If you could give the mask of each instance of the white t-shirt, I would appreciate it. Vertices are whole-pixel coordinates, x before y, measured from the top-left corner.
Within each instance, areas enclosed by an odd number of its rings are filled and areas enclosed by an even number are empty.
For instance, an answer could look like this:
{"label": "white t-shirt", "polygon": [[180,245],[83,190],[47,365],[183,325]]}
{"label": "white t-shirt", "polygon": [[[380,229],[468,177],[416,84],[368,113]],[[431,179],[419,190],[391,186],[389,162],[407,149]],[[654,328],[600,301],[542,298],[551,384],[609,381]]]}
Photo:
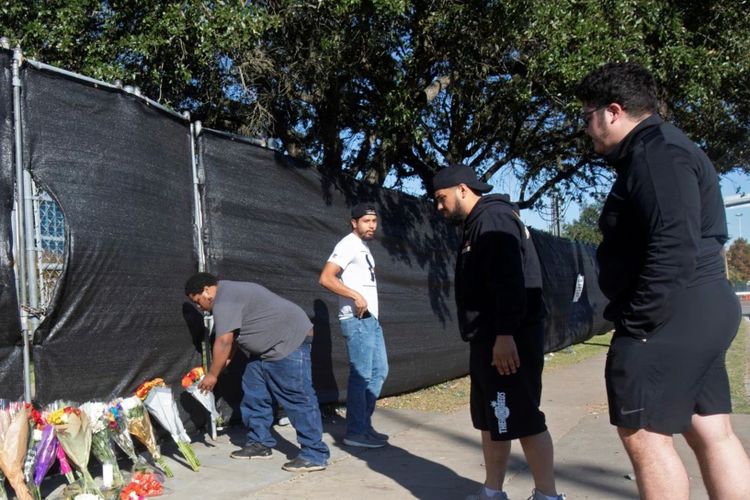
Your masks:
{"label": "white t-shirt", "polygon": [[[341,240],[337,244],[328,260],[342,268],[340,278],[345,285],[361,294],[367,302],[369,314],[378,318],[378,307],[377,286],[375,272],[375,263],[367,244],[358,236],[352,232]],[[353,317],[356,311],[353,300],[346,297],[339,296],[339,311],[338,318],[341,320]]]}

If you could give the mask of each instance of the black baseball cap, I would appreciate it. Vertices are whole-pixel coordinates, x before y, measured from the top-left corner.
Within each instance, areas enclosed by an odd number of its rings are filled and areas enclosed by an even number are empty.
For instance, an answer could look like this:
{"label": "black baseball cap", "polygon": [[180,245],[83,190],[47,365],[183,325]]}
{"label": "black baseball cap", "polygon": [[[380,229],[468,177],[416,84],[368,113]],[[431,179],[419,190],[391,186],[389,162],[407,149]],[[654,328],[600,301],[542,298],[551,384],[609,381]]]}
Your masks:
{"label": "black baseball cap", "polygon": [[463,184],[476,191],[482,193],[486,193],[492,190],[492,185],[480,181],[476,178],[476,174],[472,168],[468,166],[460,164],[453,164],[441,169],[434,175],[432,183],[433,191]]}
{"label": "black baseball cap", "polygon": [[358,219],[366,215],[373,215],[377,216],[377,212],[376,207],[374,203],[366,202],[356,204],[353,208],[352,206],[351,215],[352,219]]}

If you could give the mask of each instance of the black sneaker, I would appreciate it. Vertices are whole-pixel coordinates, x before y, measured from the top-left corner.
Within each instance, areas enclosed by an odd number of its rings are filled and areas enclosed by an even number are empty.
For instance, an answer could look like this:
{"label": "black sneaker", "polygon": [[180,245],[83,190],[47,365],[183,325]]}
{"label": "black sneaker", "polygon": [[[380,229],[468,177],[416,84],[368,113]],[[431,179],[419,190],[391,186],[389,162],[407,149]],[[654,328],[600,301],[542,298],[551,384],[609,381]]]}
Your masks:
{"label": "black sneaker", "polygon": [[285,463],[281,468],[285,470],[291,472],[307,472],[318,471],[326,469],[326,465],[316,464],[298,456],[289,462]]}
{"label": "black sneaker", "polygon": [[238,450],[233,451],[230,455],[231,458],[238,459],[268,459],[272,458],[272,450],[269,448],[258,443],[251,443]]}

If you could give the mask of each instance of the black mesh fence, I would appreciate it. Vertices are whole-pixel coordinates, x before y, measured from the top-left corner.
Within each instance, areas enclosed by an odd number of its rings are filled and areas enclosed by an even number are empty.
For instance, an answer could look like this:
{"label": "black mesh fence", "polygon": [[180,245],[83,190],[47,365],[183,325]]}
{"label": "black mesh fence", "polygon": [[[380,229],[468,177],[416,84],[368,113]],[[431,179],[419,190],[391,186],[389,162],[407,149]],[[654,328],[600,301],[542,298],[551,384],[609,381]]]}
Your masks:
{"label": "black mesh fence", "polygon": [[174,385],[199,360],[183,322],[181,282],[198,266],[193,248],[192,189],[189,124],[148,106],[130,94],[95,88],[61,75],[27,66],[24,70],[24,117],[25,157],[34,180],[58,203],[65,219],[65,266],[45,320],[36,332],[33,353],[36,375],[37,400],[42,403],[61,398],[79,401],[127,394],[146,379],[160,376]]}
{"label": "black mesh fence", "polygon": [[[254,281],[291,300],[307,311],[315,326],[315,340],[313,346],[314,382],[321,402],[339,401],[345,398],[348,367],[344,341],[339,334],[336,297],[318,284],[319,273],[336,243],[350,232],[350,206],[358,200],[374,200],[380,209],[379,231],[371,246],[377,271],[381,321],[389,354],[390,372],[383,394],[397,393],[438,382],[466,373],[466,347],[456,334],[454,305],[451,284],[457,240],[454,230],[443,223],[429,204],[410,196],[381,190],[369,190],[358,184],[340,185],[270,150],[232,139],[222,134],[207,132],[200,137],[199,151],[206,178],[205,197],[209,270],[227,279]],[[238,383],[229,383],[225,390],[238,387]]]}
{"label": "black mesh fence", "polygon": [[[190,123],[131,94],[47,69],[26,65],[22,71],[23,154],[34,181],[63,215],[64,231],[55,230],[55,249],[63,258],[58,283],[50,285],[50,302],[32,343],[38,403],[60,398],[79,401],[125,395],[146,379],[161,376],[178,392],[180,376],[200,362],[199,351],[203,330],[202,317],[182,296],[183,281],[198,269],[195,239]],[[374,201],[380,209],[380,228],[371,246],[377,267],[381,319],[389,354],[390,373],[383,394],[395,394],[440,382],[467,373],[467,347],[458,336],[452,286],[455,252],[459,243],[456,229],[447,225],[428,202],[408,195],[323,177],[315,170],[276,152],[220,132],[204,130],[197,139],[197,156],[201,171],[207,270],[227,279],[254,281],[302,306],[314,322],[313,379],[322,403],[345,400],[348,359],[338,326],[336,297],[318,285],[318,275],[337,241],[350,232],[350,206],[360,200]],[[609,329],[601,317],[604,300],[597,286],[592,248],[537,232],[533,233],[542,264],[548,313],[547,350],[556,350]],[[11,211],[13,196],[12,94],[9,53],[0,51],[0,232],[3,238],[0,263],[0,397],[18,397],[22,392],[21,339],[11,253]],[[232,370],[220,380],[219,395],[233,407],[238,403],[240,363],[232,363]]]}

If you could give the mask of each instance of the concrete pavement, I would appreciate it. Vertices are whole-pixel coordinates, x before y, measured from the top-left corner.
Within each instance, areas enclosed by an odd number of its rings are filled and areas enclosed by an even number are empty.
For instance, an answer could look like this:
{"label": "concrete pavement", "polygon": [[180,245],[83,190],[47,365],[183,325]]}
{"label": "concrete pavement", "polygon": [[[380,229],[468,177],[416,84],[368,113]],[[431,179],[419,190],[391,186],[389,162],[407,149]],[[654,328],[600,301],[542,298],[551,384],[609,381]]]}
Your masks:
{"label": "concrete pavement", "polygon": [[[344,429],[344,420],[337,416],[324,418],[324,437],[331,449],[332,456],[328,470],[303,474],[293,474],[282,470],[281,465],[298,453],[292,426],[276,427],[279,443],[270,460],[232,460],[228,454],[244,442],[244,430],[237,427],[219,435],[218,440],[195,442],[194,447],[203,466],[197,474],[184,465],[174,447],[164,444],[164,451],[176,477],[166,482],[169,499],[323,499],[354,498],[361,499],[462,499],[479,488],[484,478],[479,432],[471,427],[468,405],[451,414],[387,409],[376,409],[375,427],[391,435],[390,445],[383,449],[365,450],[349,447],[340,442]],[[603,354],[571,366],[547,370],[544,375],[543,407],[555,445],[557,482],[559,491],[567,493],[568,499],[636,499],[636,482],[628,478],[632,471],[614,430],[608,422],[603,375],[605,358]],[[526,499],[534,486],[518,444],[513,449],[505,489],[513,500]],[[678,447],[691,475],[692,500],[707,498],[697,465],[682,438],[677,436]],[[750,415],[734,415],[733,423],[746,448],[750,445]]]}

